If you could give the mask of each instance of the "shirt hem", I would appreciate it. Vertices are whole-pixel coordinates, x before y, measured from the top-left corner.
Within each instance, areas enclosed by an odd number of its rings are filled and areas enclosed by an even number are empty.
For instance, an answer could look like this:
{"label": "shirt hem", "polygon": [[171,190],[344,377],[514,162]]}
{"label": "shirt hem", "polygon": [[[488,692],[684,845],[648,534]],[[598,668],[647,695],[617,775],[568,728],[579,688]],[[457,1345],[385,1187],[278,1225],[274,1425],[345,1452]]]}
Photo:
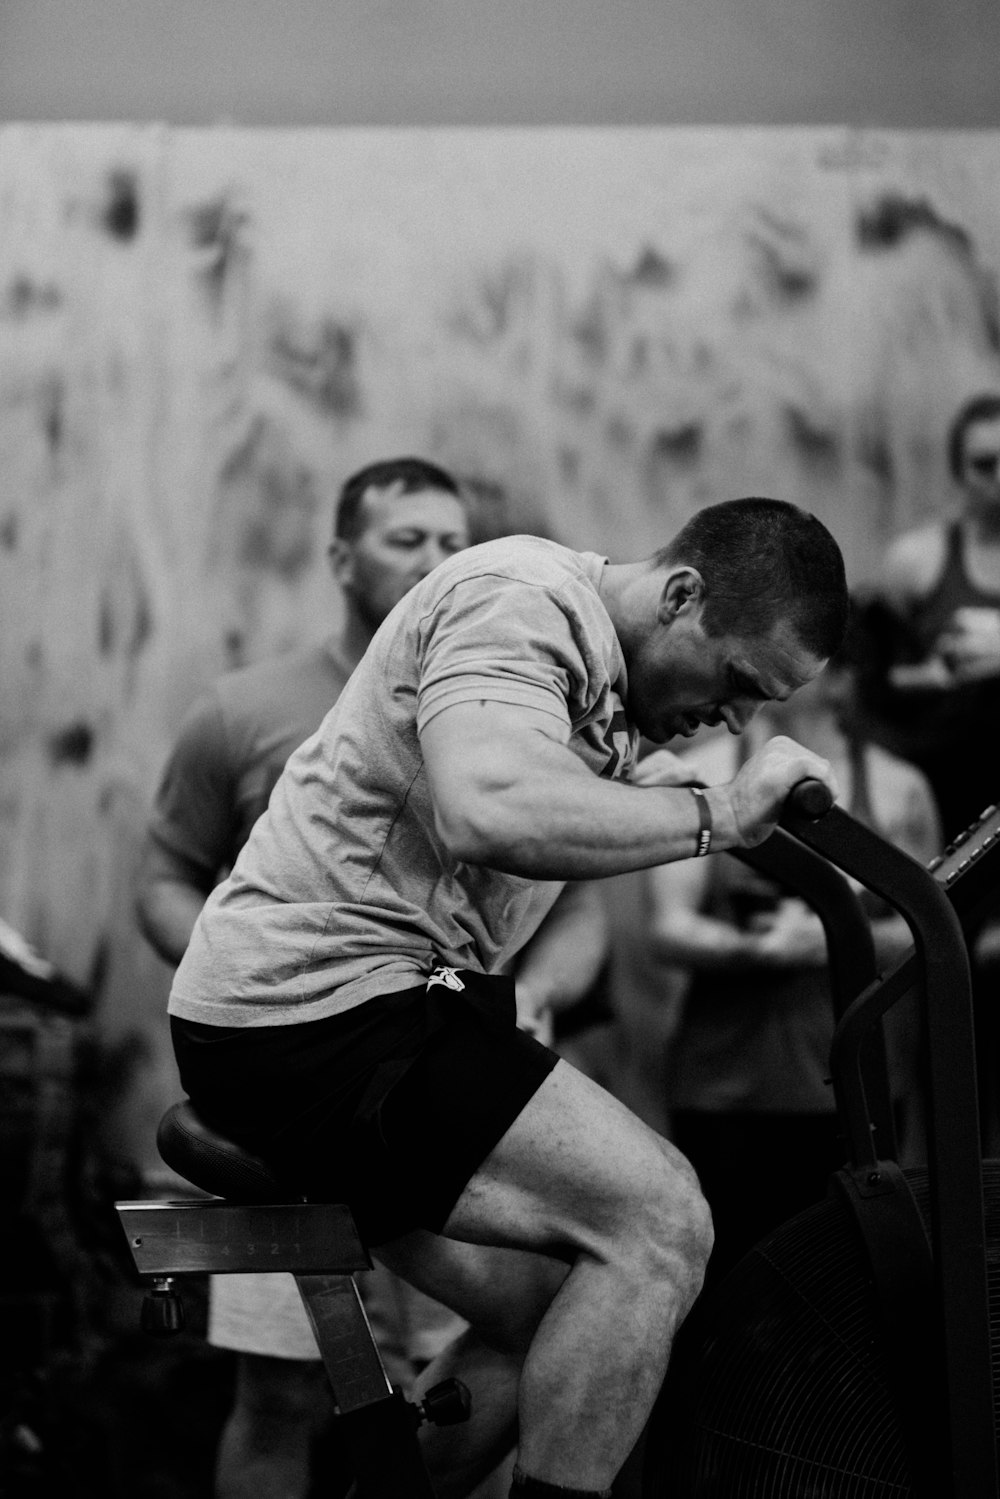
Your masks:
{"label": "shirt hem", "polygon": [[[258,1028],[305,1023],[345,1013],[383,995],[403,992],[410,988],[422,988],[426,982],[426,975],[421,969],[403,970],[384,970],[384,977],[357,981],[348,986],[346,996],[339,989],[312,1001],[293,1001],[279,1005],[258,1001],[204,1001],[172,996],[168,1006],[168,1015],[201,1024],[240,1028]],[[364,993],[355,992],[362,984]]]}

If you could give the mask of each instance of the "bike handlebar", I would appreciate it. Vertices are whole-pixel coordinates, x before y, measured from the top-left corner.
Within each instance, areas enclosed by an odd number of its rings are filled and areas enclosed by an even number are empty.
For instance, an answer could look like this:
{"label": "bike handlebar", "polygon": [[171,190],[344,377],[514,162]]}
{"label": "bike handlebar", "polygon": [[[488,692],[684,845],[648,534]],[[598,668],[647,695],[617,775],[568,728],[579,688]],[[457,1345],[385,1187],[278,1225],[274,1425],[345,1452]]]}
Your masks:
{"label": "bike handlebar", "polygon": [[785,804],[784,815],[792,815],[814,821],[826,815],[834,804],[833,794],[823,782],[815,778],[807,778],[796,784],[790,792]]}

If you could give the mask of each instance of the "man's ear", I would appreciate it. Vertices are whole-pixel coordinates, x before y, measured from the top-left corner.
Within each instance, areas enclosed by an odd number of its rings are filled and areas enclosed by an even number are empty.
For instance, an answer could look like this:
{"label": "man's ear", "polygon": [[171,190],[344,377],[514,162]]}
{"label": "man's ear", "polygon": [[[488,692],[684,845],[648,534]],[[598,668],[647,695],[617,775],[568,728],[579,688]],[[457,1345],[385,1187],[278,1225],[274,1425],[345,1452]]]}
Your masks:
{"label": "man's ear", "polygon": [[353,581],[354,548],[350,542],[340,537],[334,537],[327,549],[328,564],[335,580],[342,589],[348,588]]}
{"label": "man's ear", "polygon": [[698,570],[690,566],[683,565],[670,568],[662,585],[657,614],[660,623],[667,623],[684,612],[693,613],[704,601],[705,587],[702,576]]}

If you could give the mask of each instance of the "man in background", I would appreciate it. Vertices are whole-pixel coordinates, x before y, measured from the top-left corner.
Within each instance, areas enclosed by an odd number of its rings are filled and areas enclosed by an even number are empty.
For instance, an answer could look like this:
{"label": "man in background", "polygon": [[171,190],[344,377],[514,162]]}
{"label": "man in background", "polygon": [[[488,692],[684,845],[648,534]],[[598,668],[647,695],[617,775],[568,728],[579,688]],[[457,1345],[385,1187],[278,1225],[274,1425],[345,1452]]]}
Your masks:
{"label": "man in background", "polygon": [[[650,945],[665,977],[687,981],[661,1084],[671,1121],[670,1137],[695,1168],[713,1214],[716,1241],[708,1276],[717,1281],[763,1236],[825,1195],[830,1174],[844,1163],[846,1149],[829,1078],[829,1057],[835,1022],[825,935],[819,916],[792,892],[737,859],[693,859],[649,870]],[[939,824],[929,786],[919,770],[864,739],[857,722],[855,672],[867,644],[859,630],[833,658],[821,674],[786,701],[768,703],[739,739],[719,734],[678,759],[695,783],[728,781],[770,735],[783,734],[819,753],[833,767],[844,809],[923,864],[941,851]],[[904,1160],[926,1158],[917,1082],[921,1028],[917,1014],[900,1005],[885,1020],[893,1099]],[[908,951],[913,939],[903,917],[867,891],[860,891],[882,971]]]}

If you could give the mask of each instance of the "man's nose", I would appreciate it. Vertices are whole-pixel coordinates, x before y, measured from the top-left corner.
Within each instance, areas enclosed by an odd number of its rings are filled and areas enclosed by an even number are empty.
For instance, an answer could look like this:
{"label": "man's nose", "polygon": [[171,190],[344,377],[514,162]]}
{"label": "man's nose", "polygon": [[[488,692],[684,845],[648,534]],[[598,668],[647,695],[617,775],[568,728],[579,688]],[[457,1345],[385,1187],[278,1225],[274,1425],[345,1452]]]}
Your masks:
{"label": "man's nose", "polygon": [[441,540],[431,537],[426,540],[419,553],[419,564],[421,571],[421,576],[426,576],[451,554]]}

